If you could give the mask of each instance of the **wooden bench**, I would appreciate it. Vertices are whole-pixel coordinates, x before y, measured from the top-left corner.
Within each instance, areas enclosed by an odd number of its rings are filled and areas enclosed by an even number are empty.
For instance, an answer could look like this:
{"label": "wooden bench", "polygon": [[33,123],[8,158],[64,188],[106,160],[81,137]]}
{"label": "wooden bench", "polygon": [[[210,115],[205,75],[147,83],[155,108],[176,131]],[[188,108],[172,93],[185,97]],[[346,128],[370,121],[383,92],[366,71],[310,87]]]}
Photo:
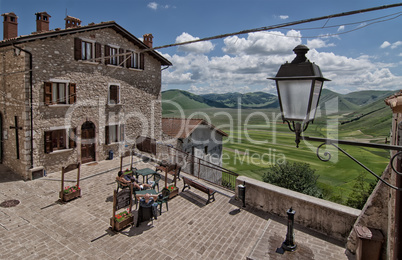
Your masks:
{"label": "wooden bench", "polygon": [[189,188],[193,187],[207,194],[208,195],[208,199],[206,204],[208,204],[211,200],[215,201],[215,199],[214,195],[216,191],[205,186],[186,177],[182,176],[183,182],[184,182],[184,186],[182,190],[182,193],[186,188],[191,189]]}

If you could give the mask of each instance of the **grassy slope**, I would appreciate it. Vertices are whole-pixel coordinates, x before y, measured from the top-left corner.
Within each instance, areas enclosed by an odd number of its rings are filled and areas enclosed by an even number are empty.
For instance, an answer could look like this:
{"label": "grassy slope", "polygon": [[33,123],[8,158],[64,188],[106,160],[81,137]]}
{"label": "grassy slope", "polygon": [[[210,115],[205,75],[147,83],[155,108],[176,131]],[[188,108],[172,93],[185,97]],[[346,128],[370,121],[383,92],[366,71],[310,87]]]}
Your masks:
{"label": "grassy slope", "polygon": [[[332,158],[330,162],[323,162],[318,159],[316,153],[317,146],[322,143],[301,143],[299,148],[295,148],[294,135],[278,117],[279,109],[253,109],[205,108],[201,110],[207,115],[207,119],[230,135],[224,145],[223,160],[223,166],[240,174],[261,180],[264,170],[272,164],[282,160],[286,160],[309,163],[316,171],[319,176],[318,182],[320,187],[325,190],[326,199],[337,196],[346,201],[353,186],[353,182],[360,172],[366,172],[360,166],[332,147],[327,147],[332,150]],[[381,99],[367,106],[350,105],[348,100],[341,97],[336,101],[345,105],[338,113],[324,118],[318,118],[314,123],[310,125],[305,135],[342,139],[371,138],[375,136],[380,136],[382,142],[389,133],[391,125],[390,121],[391,111]],[[363,148],[348,146],[341,147],[376,173],[380,175],[388,163],[389,159],[389,153],[383,150]],[[327,101],[340,95],[329,91],[321,96]],[[338,125],[338,122],[351,120],[362,115],[366,115],[360,119],[344,125]],[[198,111],[198,109],[190,109],[185,111],[187,116]],[[369,173],[366,180],[376,180]],[[165,115],[171,116],[178,115],[171,111]],[[268,115],[269,121],[264,120],[263,115]],[[362,95],[361,103],[368,99]],[[276,122],[271,119],[277,117]]]}
{"label": "grassy slope", "polygon": [[[260,180],[264,172],[271,164],[285,160],[309,163],[319,176],[318,183],[327,195],[326,199],[336,196],[346,200],[353,187],[353,182],[360,172],[364,172],[364,169],[347,157],[330,147],[332,158],[330,162],[322,162],[317,158],[316,150],[320,142],[302,143],[296,148],[293,133],[289,131],[288,126],[279,120],[275,123],[271,119],[278,114],[279,110],[257,109],[245,109],[238,111],[234,109],[224,109],[208,108],[203,110],[213,124],[225,131],[229,136],[224,144],[223,159],[223,166],[240,174]],[[378,174],[382,173],[388,163],[388,151],[346,146],[340,146],[372,170]],[[310,125],[306,135],[313,136],[327,136],[327,129],[314,124]],[[365,137],[360,131],[346,133],[358,138]],[[270,121],[265,122],[261,114],[270,116]],[[186,110],[186,116],[198,110]],[[367,175],[367,180],[375,180],[371,175]],[[247,126],[243,123],[249,118]],[[176,114],[168,114],[173,117]],[[339,139],[344,139],[341,135]]]}
{"label": "grassy slope", "polygon": [[[198,109],[209,108],[210,106],[204,103],[197,101],[186,95],[181,91],[179,90],[170,90],[162,93],[162,100],[168,102],[163,102],[162,105],[162,109],[164,114],[168,113],[171,111],[177,111],[177,107],[173,104],[169,102],[173,102],[180,106],[183,110],[190,109]],[[188,93],[191,95],[193,94]]]}

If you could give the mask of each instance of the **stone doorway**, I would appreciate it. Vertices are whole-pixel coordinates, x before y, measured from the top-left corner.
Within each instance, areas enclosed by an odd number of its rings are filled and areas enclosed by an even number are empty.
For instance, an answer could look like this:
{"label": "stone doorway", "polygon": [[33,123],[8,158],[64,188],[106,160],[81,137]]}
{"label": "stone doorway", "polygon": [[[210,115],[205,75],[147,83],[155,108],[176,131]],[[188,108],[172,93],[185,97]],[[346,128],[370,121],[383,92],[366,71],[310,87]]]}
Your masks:
{"label": "stone doorway", "polygon": [[81,127],[81,162],[84,163],[95,161],[95,145],[96,141],[95,134],[95,124],[89,121],[86,121]]}

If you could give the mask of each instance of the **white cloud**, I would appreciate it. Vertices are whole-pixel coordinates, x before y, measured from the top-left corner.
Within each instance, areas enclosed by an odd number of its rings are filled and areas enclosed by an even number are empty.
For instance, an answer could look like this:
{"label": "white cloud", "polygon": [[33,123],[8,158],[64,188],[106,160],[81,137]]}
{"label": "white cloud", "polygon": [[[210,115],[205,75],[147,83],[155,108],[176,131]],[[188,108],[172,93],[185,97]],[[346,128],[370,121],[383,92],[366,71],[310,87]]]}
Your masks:
{"label": "white cloud", "polygon": [[398,41],[396,42],[391,45],[391,49],[394,49],[402,45],[402,41]]}
{"label": "white cloud", "polygon": [[390,42],[386,41],[384,41],[380,47],[381,48],[385,48],[390,47],[391,49],[395,49],[402,45],[402,41],[397,41],[391,44]]}
{"label": "white cloud", "polygon": [[158,4],[155,2],[150,2],[147,6],[147,7],[152,9],[155,10],[158,8]]}
{"label": "white cloud", "polygon": [[270,32],[257,32],[248,34],[247,38],[241,38],[237,36],[233,36],[225,38],[224,41],[225,47],[223,47],[223,51],[230,54],[241,55],[239,54],[256,55],[263,55],[270,54],[287,53],[296,46],[301,43],[301,36],[300,32],[293,30],[286,32],[286,35],[281,32],[272,31]]}
{"label": "white cloud", "polygon": [[321,39],[317,38],[316,39],[308,40],[307,41],[307,46],[311,49],[316,49],[326,47],[332,47],[336,45],[332,43],[330,43],[328,44],[327,42]]}
{"label": "white cloud", "polygon": [[388,41],[384,41],[380,47],[381,48],[386,48],[390,46],[391,45]]}
{"label": "white cloud", "polygon": [[289,18],[289,16],[287,15],[280,15],[279,18],[283,20],[285,20]]}
{"label": "white cloud", "polygon": [[[207,53],[213,50],[214,49],[214,45],[209,41],[202,41],[204,42],[200,42],[189,44],[179,46],[177,50],[185,52],[202,53]],[[185,32],[184,32],[179,36],[177,37],[175,42],[178,43],[184,42],[197,40],[199,39],[198,37],[194,37],[191,35]]]}
{"label": "white cloud", "polygon": [[342,26],[338,26],[340,27],[336,30],[339,32],[344,31],[345,30],[345,26],[343,24]]}
{"label": "white cloud", "polygon": [[[301,33],[297,31],[290,31],[285,34],[278,32],[265,32],[251,33],[243,37],[237,36],[228,37],[223,40],[225,55],[221,56],[208,56],[199,50],[205,49],[210,50],[212,43],[208,48],[200,46],[196,47],[187,46],[192,52],[164,56],[172,62],[173,66],[163,72],[163,85],[178,88],[186,88],[190,91],[199,94],[214,93],[264,91],[276,94],[274,81],[266,79],[275,76],[280,66],[287,61],[292,61],[295,56],[292,51],[295,46],[302,43],[300,38]],[[390,70],[398,65],[392,63],[376,62],[376,56],[363,55],[354,58],[338,55],[332,52],[322,52],[317,49],[334,45],[328,42],[328,39],[316,39],[307,41],[310,51],[306,54],[309,60],[319,65],[325,77],[333,80],[324,84],[326,88],[343,93],[358,89],[396,89],[400,84],[402,77],[394,75]],[[184,33],[178,37],[178,41],[186,39],[196,39],[190,35]],[[394,46],[399,47],[402,43],[396,42]]]}

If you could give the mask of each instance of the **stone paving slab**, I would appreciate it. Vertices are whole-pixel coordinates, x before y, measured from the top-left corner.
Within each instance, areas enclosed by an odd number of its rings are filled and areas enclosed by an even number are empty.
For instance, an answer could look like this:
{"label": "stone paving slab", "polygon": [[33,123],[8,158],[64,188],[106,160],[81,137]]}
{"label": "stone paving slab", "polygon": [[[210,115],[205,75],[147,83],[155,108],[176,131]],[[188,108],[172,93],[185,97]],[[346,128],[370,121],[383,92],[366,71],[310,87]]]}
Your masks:
{"label": "stone paving slab", "polygon": [[[164,204],[162,215],[152,222],[142,222],[139,227],[131,226],[120,232],[109,231],[109,220],[112,215],[112,200],[113,191],[116,187],[115,179],[121,159],[116,159],[81,166],[81,181],[82,197],[64,204],[58,202],[61,172],[52,173],[45,177],[31,181],[24,181],[7,177],[6,169],[0,168],[0,202],[11,199],[18,199],[21,203],[13,208],[0,208],[0,259],[131,259],[236,259],[297,259],[346,259],[343,246],[316,234],[296,228],[295,235],[300,242],[300,250],[293,253],[279,254],[275,252],[284,240],[286,233],[286,220],[282,220],[252,208],[241,209],[241,203],[233,199],[234,193],[219,189],[215,196],[216,201],[206,205],[207,195],[193,188],[181,193],[170,201],[168,212]],[[75,182],[75,173],[66,177],[68,186]],[[138,169],[153,166],[139,161],[135,165]],[[180,192],[183,185],[182,181],[177,182]],[[131,159],[127,158],[123,164],[128,165]],[[160,188],[164,186],[162,178]]]}

